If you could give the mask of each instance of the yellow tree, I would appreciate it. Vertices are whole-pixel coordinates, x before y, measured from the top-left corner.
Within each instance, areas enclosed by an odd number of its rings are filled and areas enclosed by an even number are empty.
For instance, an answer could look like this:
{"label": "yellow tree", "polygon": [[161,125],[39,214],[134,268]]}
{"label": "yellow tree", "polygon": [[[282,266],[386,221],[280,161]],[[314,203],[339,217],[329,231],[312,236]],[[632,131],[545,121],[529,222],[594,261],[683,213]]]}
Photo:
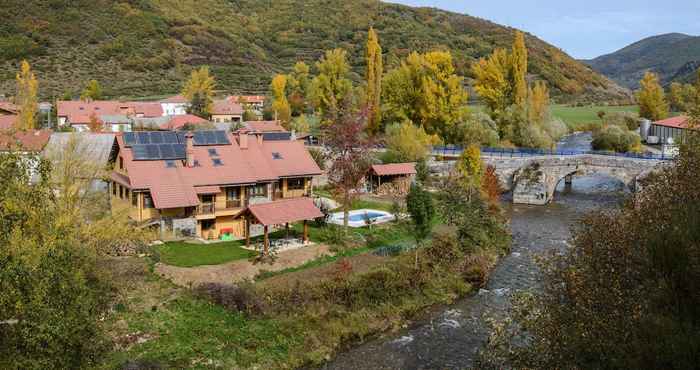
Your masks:
{"label": "yellow tree", "polygon": [[379,43],[378,37],[374,29],[370,28],[368,36],[366,55],[367,68],[366,73],[367,86],[366,91],[366,97],[368,113],[368,129],[371,134],[376,134],[379,130],[381,122],[381,88],[383,69],[382,49]]}
{"label": "yellow tree", "polygon": [[654,73],[650,72],[646,72],[643,78],[640,82],[641,87],[637,94],[637,98],[640,109],[640,117],[649,119],[653,121],[657,121],[667,117],[669,108],[665,98],[663,89],[660,85],[658,76]]}
{"label": "yellow tree", "polygon": [[211,110],[216,82],[213,76],[211,75],[208,67],[204,66],[200,68],[192,71],[189,79],[185,84],[182,91],[182,95],[190,102],[192,113],[201,116],[208,116]]}
{"label": "yellow tree", "polygon": [[524,34],[520,31],[516,31],[514,41],[512,47],[512,84],[513,92],[512,103],[522,107],[525,103],[527,98],[528,88],[527,84],[528,54],[525,42]]}
{"label": "yellow tree", "polygon": [[28,62],[23,60],[19,71],[16,76],[16,83],[17,87],[16,98],[16,103],[19,108],[19,115],[17,121],[17,127],[21,130],[30,130],[35,128],[37,119],[38,105],[38,82]]}
{"label": "yellow tree", "polygon": [[423,127],[417,126],[409,121],[406,121],[400,124],[394,124],[387,126],[386,130],[385,141],[387,150],[395,161],[408,162],[417,162],[425,159],[429,153],[430,147],[440,143],[439,137],[435,135],[430,135],[426,133]]}
{"label": "yellow tree", "polygon": [[472,70],[475,77],[475,90],[482,100],[492,112],[502,112],[509,104],[509,98],[511,94],[512,87],[509,81],[510,69],[510,58],[506,50],[502,49],[496,49],[487,59],[483,58],[473,65]]}
{"label": "yellow tree", "polygon": [[94,80],[90,80],[80,95],[80,99],[84,101],[89,101],[100,100],[102,97],[102,90],[101,86],[98,81],[93,79]]}
{"label": "yellow tree", "polygon": [[544,81],[536,81],[533,87],[529,88],[528,95],[528,105],[527,103],[528,118],[530,123],[543,124],[547,116],[547,112],[549,105],[550,98],[549,95],[549,91]]}
{"label": "yellow tree", "polygon": [[350,66],[347,61],[347,52],[341,49],[327,51],[316,65],[319,73],[313,80],[311,86],[311,90],[312,100],[316,109],[321,115],[324,125],[328,125],[339,118],[341,107],[352,92],[352,83],[348,76],[350,70]]}
{"label": "yellow tree", "polygon": [[271,89],[273,98],[272,107],[277,119],[281,121],[284,126],[287,127],[291,119],[291,109],[286,94],[287,76],[282,74],[278,74],[273,79],[271,83]]}
{"label": "yellow tree", "polygon": [[461,178],[462,184],[465,190],[468,194],[469,202],[471,198],[475,190],[480,189],[482,183],[483,169],[481,158],[481,154],[479,146],[475,144],[470,145],[464,150],[457,163],[457,169]]}

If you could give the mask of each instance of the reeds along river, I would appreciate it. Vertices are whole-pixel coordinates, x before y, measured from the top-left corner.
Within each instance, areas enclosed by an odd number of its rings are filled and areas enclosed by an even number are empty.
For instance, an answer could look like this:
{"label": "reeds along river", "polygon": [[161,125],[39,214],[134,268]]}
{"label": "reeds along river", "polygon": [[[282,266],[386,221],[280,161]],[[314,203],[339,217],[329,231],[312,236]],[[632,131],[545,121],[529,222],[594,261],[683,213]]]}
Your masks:
{"label": "reeds along river", "polygon": [[[398,333],[392,334],[358,346],[340,354],[323,368],[328,369],[463,369],[472,367],[489,333],[484,317],[498,317],[504,314],[508,308],[510,296],[517,291],[538,288],[540,274],[532,257],[551,251],[564,251],[570,237],[570,228],[582,215],[595,209],[617,207],[625,195],[624,185],[614,178],[596,177],[575,178],[571,187],[565,187],[563,180],[557,190],[554,203],[546,206],[526,206],[509,204],[509,199],[504,199],[504,206],[510,218],[513,244],[511,253],[500,261],[483,290],[431,314],[425,319]],[[567,149],[590,149],[591,134],[584,133],[567,136],[558,146]]]}

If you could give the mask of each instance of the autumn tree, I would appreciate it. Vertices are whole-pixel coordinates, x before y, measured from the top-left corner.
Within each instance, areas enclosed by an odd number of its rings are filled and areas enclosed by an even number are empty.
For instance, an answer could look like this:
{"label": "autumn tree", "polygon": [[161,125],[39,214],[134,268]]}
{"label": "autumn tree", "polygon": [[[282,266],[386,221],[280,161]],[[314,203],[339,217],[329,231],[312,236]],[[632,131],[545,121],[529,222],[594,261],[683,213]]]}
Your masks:
{"label": "autumn tree", "polygon": [[459,159],[456,166],[458,173],[459,173],[462,185],[464,191],[467,192],[469,201],[470,201],[474,193],[481,188],[483,171],[483,167],[481,159],[481,153],[480,148],[476,145],[470,145],[464,150]]}
{"label": "autumn tree", "polygon": [[208,67],[204,66],[200,68],[192,71],[189,79],[185,84],[182,91],[182,95],[190,102],[190,113],[205,118],[209,118],[213,102],[214,90],[216,82],[213,76],[211,75]]}
{"label": "autumn tree", "polygon": [[311,81],[311,96],[315,109],[321,114],[323,125],[328,125],[337,121],[341,114],[341,107],[349,98],[352,92],[352,83],[349,78],[350,66],[347,61],[347,52],[342,49],[334,49],[326,52],[324,56],[316,64],[318,71],[318,75]]}
{"label": "autumn tree", "polygon": [[373,159],[370,149],[373,143],[366,130],[367,120],[367,109],[355,113],[349,106],[351,102],[346,102],[339,121],[326,125],[323,135],[324,143],[329,150],[329,157],[332,163],[328,171],[329,182],[340,200],[344,215],[343,226],[347,229],[351,204],[357,195]]}
{"label": "autumn tree", "polygon": [[368,126],[370,133],[375,134],[380,130],[381,120],[381,95],[382,85],[383,65],[382,50],[375,30],[370,28],[368,36],[366,55],[367,68],[366,73],[366,103],[367,103],[369,119]]}
{"label": "autumn tree", "polygon": [[528,64],[528,56],[524,35],[521,31],[516,31],[511,53],[512,61],[512,70],[511,77],[512,75],[513,96],[512,100],[515,105],[521,106],[525,104],[528,94],[527,78]]}
{"label": "autumn tree", "polygon": [[665,99],[664,91],[659,82],[658,75],[652,72],[646,72],[643,78],[640,82],[641,87],[637,94],[637,98],[640,111],[640,117],[649,119],[653,121],[657,121],[666,118],[668,115],[668,105]]}
{"label": "autumn tree", "polygon": [[310,84],[310,67],[302,61],[300,61],[295,64],[291,73],[287,77],[287,82],[288,98],[292,112],[292,116],[296,117],[306,113],[308,104]]}
{"label": "autumn tree", "polygon": [[19,108],[19,115],[17,119],[17,127],[22,130],[30,130],[35,128],[37,123],[38,105],[38,83],[33,71],[32,71],[29,63],[24,59],[21,64],[20,69],[16,76],[16,103]]}
{"label": "autumn tree", "polygon": [[92,132],[99,132],[103,131],[104,125],[104,124],[94,112],[89,117],[88,127],[91,133]]}
{"label": "autumn tree", "polygon": [[415,125],[408,121],[398,124],[394,124],[387,126],[385,134],[385,142],[387,150],[384,160],[386,162],[419,162],[427,157],[432,146],[439,144],[440,140],[437,135],[428,135],[423,128]]}
{"label": "autumn tree", "polygon": [[472,70],[475,77],[475,83],[474,88],[481,99],[491,112],[503,112],[511,103],[510,98],[513,87],[510,82],[511,63],[511,59],[506,50],[502,49],[497,49],[487,58],[483,58],[473,65]]}
{"label": "autumn tree", "polygon": [[547,117],[550,102],[549,91],[544,81],[537,81],[534,85],[528,89],[527,100],[528,104],[527,105],[528,117],[530,124],[537,124],[541,125],[544,124]]}
{"label": "autumn tree", "polygon": [[93,79],[89,81],[81,93],[80,99],[84,101],[91,101],[100,100],[102,97],[102,88],[98,81]]}
{"label": "autumn tree", "polygon": [[288,126],[291,120],[291,109],[286,94],[287,76],[282,74],[278,74],[273,79],[271,83],[271,90],[273,99],[272,108],[275,113],[276,118],[286,127]]}
{"label": "autumn tree", "polygon": [[463,78],[456,75],[451,53],[439,51],[424,54],[412,53],[396,68],[388,72],[383,81],[382,98],[387,122],[403,122],[407,120],[415,124],[423,127],[428,134],[437,134],[445,141],[450,142],[453,138],[456,127],[468,117],[468,94],[463,85]]}

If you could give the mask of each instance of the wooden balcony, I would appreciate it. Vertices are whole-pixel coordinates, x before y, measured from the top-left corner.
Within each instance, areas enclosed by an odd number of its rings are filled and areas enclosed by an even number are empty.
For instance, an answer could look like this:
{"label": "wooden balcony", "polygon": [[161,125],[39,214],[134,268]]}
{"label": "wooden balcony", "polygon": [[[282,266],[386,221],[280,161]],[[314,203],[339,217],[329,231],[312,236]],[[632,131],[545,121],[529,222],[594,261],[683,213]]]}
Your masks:
{"label": "wooden balcony", "polygon": [[243,208],[243,202],[239,199],[236,199],[232,200],[227,200],[225,210],[229,210],[234,209]]}
{"label": "wooden balcony", "polygon": [[196,215],[214,215],[215,211],[215,207],[213,203],[206,203],[199,205],[196,210]]}

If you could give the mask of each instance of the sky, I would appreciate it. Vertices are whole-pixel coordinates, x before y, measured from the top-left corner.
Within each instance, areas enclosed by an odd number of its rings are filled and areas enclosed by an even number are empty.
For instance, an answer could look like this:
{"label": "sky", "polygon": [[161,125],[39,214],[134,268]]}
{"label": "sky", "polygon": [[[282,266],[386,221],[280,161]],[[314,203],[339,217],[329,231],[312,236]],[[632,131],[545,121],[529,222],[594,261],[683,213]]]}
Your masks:
{"label": "sky", "polygon": [[646,37],[667,33],[676,32],[700,36],[700,0],[667,0],[663,1],[635,0],[586,0],[582,1],[558,0],[387,0],[392,2],[415,6],[430,6],[487,19],[494,22],[524,30],[562,49],[574,57],[580,59],[588,59],[613,52]]}

